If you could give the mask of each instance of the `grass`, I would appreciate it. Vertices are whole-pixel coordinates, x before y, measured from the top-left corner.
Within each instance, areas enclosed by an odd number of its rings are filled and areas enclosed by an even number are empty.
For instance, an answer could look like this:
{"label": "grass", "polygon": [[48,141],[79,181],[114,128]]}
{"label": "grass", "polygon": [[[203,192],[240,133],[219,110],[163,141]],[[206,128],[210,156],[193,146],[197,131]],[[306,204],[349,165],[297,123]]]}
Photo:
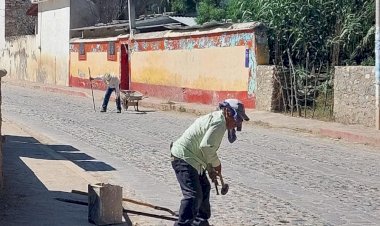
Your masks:
{"label": "grass", "polygon": [[[316,102],[314,114],[314,117],[313,115],[313,111],[312,106],[310,106],[306,107],[306,116],[305,113],[305,109],[304,107],[300,107],[301,111],[301,115],[300,117],[318,119],[316,120],[326,121],[331,122],[329,121],[334,121],[333,110],[333,104],[334,100],[332,95],[328,95],[326,101],[324,95],[320,95],[322,96],[317,97]],[[299,116],[297,110],[296,112],[296,108],[293,113],[293,116],[297,117],[298,116]],[[289,110],[287,113],[283,112],[285,114],[290,116],[291,114]],[[326,103],[326,108],[325,105],[325,101]]]}

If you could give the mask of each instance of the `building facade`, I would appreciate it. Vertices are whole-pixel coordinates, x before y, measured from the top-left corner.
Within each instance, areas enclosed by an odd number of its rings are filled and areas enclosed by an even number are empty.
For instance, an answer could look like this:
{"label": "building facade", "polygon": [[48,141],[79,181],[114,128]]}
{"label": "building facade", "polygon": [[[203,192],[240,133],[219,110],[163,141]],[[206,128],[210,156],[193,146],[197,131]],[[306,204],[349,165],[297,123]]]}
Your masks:
{"label": "building facade", "polygon": [[[237,98],[241,100],[250,108],[255,108],[256,73],[257,65],[268,64],[269,57],[265,27],[258,23],[247,23],[243,24],[234,24],[224,28],[216,27],[208,29],[185,31],[172,31],[152,32],[137,34],[131,39],[121,36],[110,39],[94,39],[90,40],[78,39],[72,40],[70,51],[70,86],[89,87],[88,74],[88,67],[91,68],[92,74],[97,76],[107,73],[121,76],[122,89],[131,89],[140,91],[146,95],[158,97],[172,101],[190,102],[206,104],[215,104],[226,98]],[[95,87],[104,88],[100,82]]]}
{"label": "building facade", "polygon": [[[37,17],[36,32],[34,35],[28,35],[5,37],[5,32],[1,35],[3,31],[9,28],[13,24],[7,23],[0,16],[0,23],[5,25],[0,27],[0,43],[3,47],[1,64],[9,73],[8,75],[9,79],[15,79],[50,84],[62,85],[67,86],[69,83],[69,60],[70,38],[70,28],[85,26],[95,23],[96,19],[96,15],[91,15],[93,11],[89,10],[91,6],[89,2],[85,0],[42,0],[32,6],[37,8],[35,15],[29,15]],[[0,0],[0,9],[4,5],[11,0]],[[8,12],[14,9],[10,6],[5,8],[4,12]],[[32,0],[31,2],[37,2]]]}

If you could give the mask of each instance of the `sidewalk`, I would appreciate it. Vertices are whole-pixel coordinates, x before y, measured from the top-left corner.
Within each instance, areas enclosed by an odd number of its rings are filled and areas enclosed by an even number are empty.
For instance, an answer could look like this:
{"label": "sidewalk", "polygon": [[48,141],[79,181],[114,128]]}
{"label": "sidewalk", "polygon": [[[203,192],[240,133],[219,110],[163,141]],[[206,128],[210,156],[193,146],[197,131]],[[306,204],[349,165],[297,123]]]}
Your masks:
{"label": "sidewalk", "polygon": [[86,197],[82,197],[70,193],[72,189],[82,190],[87,191],[87,184],[97,182],[85,173],[78,170],[73,163],[62,158],[46,146],[42,144],[29,134],[18,127],[9,122],[5,121],[2,125],[2,134],[5,138],[5,142],[3,145],[4,167],[4,185],[3,194],[0,200],[0,225],[92,225],[87,222],[87,208],[79,205],[70,204],[57,201],[55,198],[76,199],[74,200],[87,201]]}
{"label": "sidewalk", "polygon": [[[275,128],[288,129],[301,132],[311,133],[320,136],[336,139],[342,139],[350,142],[376,146],[380,146],[380,131],[375,130],[375,128],[370,128],[358,125],[347,125],[331,122],[326,122],[310,119],[292,117],[277,113],[252,110],[248,109],[246,113],[251,119],[250,123],[260,126]],[[140,107],[152,108],[164,111],[172,111],[185,112],[199,115],[207,113],[215,110],[215,106],[199,104],[175,102],[152,97],[148,97],[139,102]],[[46,91],[63,93],[68,95],[72,95],[92,98],[91,89],[86,89],[42,84],[20,81],[15,81],[5,80],[5,82],[11,85],[23,86],[25,87],[39,89]],[[101,102],[105,91],[94,90],[94,96],[97,104]]]}
{"label": "sidewalk", "polygon": [[[0,193],[0,225],[14,226],[18,225],[39,226],[55,226],[66,225],[87,226],[95,225],[88,222],[88,207],[56,200],[56,198],[87,202],[87,196],[75,194],[70,191],[74,190],[83,191],[88,191],[88,184],[104,183],[108,183],[107,176],[107,172],[100,176],[95,177],[79,166],[74,161],[68,160],[51,147],[55,145],[48,145],[49,141],[35,133],[27,128],[22,128],[10,121],[3,121],[2,126],[2,135],[4,136],[3,153],[4,186]],[[161,222],[171,222],[130,213],[124,214],[124,223],[116,225],[134,226],[143,225],[166,225]],[[126,209],[171,217],[164,212],[145,207],[124,202],[123,205]],[[123,197],[127,197],[129,191],[123,188]],[[60,146],[64,150],[69,150],[70,146]]]}

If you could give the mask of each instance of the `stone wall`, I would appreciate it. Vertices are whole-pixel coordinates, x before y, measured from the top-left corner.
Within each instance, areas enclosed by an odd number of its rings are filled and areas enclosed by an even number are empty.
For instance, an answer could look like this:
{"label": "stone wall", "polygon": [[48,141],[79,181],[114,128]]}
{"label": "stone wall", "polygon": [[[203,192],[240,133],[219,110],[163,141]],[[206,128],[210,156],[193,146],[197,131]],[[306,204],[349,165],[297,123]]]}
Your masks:
{"label": "stone wall", "polygon": [[359,124],[371,127],[375,127],[375,117],[376,113],[375,102],[375,84],[374,67],[361,67],[351,66],[349,67],[335,67],[334,94],[334,116],[336,121],[347,124]]}
{"label": "stone wall", "polygon": [[279,89],[278,88],[277,82],[275,82],[276,68],[275,66],[270,66],[258,65],[256,71],[256,83],[257,90],[255,91],[256,99],[256,108],[257,110],[268,111],[272,111],[276,109],[277,99],[278,94],[277,96],[276,94]]}

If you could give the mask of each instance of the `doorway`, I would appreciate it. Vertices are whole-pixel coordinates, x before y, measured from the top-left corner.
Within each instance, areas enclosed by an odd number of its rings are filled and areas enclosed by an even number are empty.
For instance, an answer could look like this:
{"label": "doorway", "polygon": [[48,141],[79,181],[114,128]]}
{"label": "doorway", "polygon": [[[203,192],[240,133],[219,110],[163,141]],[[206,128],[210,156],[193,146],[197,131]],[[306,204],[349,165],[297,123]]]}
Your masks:
{"label": "doorway", "polygon": [[120,88],[123,90],[129,90],[130,88],[130,74],[128,56],[128,45],[126,44],[121,44],[121,57],[120,61],[121,67],[120,66],[121,75],[120,84]]}

